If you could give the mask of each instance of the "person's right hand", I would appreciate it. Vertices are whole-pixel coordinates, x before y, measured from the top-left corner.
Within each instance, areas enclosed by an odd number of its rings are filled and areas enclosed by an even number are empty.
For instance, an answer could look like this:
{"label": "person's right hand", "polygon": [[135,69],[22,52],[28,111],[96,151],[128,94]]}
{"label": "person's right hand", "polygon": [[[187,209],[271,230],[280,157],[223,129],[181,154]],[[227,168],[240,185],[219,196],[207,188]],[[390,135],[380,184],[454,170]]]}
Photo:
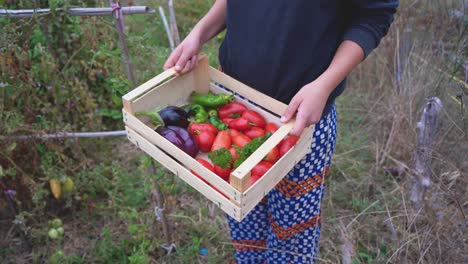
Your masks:
{"label": "person's right hand", "polygon": [[164,65],[164,70],[168,69],[175,66],[175,69],[178,75],[184,74],[192,70],[195,66],[198,60],[198,55],[201,49],[202,44],[200,38],[195,34],[190,33],[177,48],[172,52],[167,60]]}

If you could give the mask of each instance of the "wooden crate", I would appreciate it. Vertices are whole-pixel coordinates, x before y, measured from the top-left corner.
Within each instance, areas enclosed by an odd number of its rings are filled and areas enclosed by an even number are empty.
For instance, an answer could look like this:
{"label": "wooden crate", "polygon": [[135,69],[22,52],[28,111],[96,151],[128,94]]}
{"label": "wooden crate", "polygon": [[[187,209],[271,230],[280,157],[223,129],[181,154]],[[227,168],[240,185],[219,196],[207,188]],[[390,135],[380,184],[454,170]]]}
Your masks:
{"label": "wooden crate", "polygon": [[[175,77],[175,69],[170,69],[155,77],[123,96],[123,117],[128,135],[128,139],[145,152],[216,204],[228,214],[240,222],[310,149],[313,127],[305,129],[298,142],[292,149],[273,165],[271,169],[253,185],[249,186],[251,169],[275,146],[289,133],[293,126],[294,120],[285,124],[279,123],[279,117],[287,107],[284,103],[278,101],[247,86],[210,66],[207,57],[202,57],[193,71],[182,76]],[[243,103],[262,114],[268,122],[273,122],[279,125],[279,129],[230,175],[230,183],[223,180],[157,133],[134,115],[135,112],[153,109],[159,106],[175,105],[180,106],[186,103],[190,95],[194,91],[205,93],[209,91],[216,93],[231,93],[223,88],[227,88],[236,94],[235,100]],[[225,196],[221,194],[208,184],[192,174],[191,169],[199,174],[202,178],[222,192]],[[246,98],[256,103],[254,104],[242,98]]]}

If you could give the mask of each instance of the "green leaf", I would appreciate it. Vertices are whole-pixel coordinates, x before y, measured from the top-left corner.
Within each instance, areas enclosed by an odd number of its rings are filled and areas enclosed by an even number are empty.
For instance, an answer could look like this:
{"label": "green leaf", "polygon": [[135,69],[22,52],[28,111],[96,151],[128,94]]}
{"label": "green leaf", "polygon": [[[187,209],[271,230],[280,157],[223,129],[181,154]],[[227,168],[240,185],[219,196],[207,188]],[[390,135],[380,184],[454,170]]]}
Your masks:
{"label": "green leaf", "polygon": [[208,156],[212,161],[215,164],[224,169],[228,169],[231,167],[232,157],[230,153],[230,151],[225,148],[221,148],[221,149],[216,150],[208,154]]}

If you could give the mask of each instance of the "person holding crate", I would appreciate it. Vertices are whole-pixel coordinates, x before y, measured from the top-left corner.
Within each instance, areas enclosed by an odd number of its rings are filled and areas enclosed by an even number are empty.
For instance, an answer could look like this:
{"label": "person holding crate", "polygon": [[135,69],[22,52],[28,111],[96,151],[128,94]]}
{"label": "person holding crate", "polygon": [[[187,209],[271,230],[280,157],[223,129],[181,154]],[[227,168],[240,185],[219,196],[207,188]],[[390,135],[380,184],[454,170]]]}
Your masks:
{"label": "person holding crate", "polygon": [[305,127],[315,124],[311,151],[302,159],[246,218],[240,222],[228,217],[237,263],[313,263],[316,257],[320,232],[320,209],[325,187],[324,183],[334,150],[336,135],[336,113],[334,101],[344,90],[346,77],[378,44],[388,31],[399,3],[397,0],[376,0],[372,1],[358,0],[345,1],[335,0],[305,0],[283,1],[259,0],[217,0],[209,11],[197,24],[190,33],[172,53],[164,65],[165,70],[174,66],[178,74],[183,74],[193,69],[203,44],[225,29],[226,34],[219,51],[220,64],[224,73],[266,94],[289,105],[280,120],[285,123],[295,115],[296,123],[290,134],[299,136]]}

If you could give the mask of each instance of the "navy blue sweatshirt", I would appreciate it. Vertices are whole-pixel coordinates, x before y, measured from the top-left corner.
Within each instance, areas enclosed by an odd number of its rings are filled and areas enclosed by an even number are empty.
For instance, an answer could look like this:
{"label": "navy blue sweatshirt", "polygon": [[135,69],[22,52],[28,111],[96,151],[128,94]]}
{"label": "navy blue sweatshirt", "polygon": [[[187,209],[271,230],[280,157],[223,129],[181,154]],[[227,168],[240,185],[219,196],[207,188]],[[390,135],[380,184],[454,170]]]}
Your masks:
{"label": "navy blue sweatshirt", "polygon": [[[345,40],[351,40],[358,44],[363,50],[366,56],[378,45],[381,39],[387,33],[399,2],[394,0],[366,1],[362,0],[227,0],[226,34],[219,53],[220,64],[225,73],[262,92],[287,104],[302,87],[314,80],[327,69],[339,45]],[[343,92],[345,85],[344,80],[333,92],[329,98],[324,111],[324,115],[328,113],[336,97]]]}

